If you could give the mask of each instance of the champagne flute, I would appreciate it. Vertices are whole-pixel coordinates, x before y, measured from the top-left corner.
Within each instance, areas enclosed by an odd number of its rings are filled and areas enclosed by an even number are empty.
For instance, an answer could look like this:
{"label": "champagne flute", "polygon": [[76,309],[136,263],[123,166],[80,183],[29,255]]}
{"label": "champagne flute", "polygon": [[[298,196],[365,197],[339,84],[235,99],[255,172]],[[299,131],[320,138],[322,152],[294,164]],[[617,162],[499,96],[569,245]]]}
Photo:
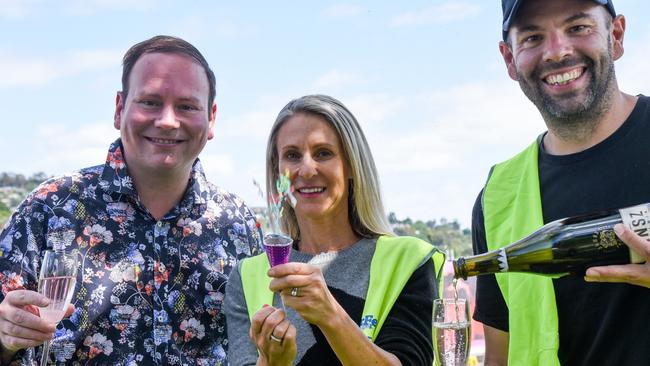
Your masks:
{"label": "champagne flute", "polygon": [[433,320],[434,342],[436,365],[445,366],[467,365],[470,349],[471,331],[470,327],[471,323],[469,315],[469,305],[466,299],[444,299],[434,299]]}
{"label": "champagne flute", "polygon": [[[50,300],[49,306],[39,308],[40,317],[47,322],[54,324],[58,324],[65,314],[73,295],[76,282],[77,269],[78,265],[76,252],[69,254],[62,250],[46,250],[42,261],[38,285],[38,291]],[[49,358],[49,348],[50,342],[49,340],[44,343],[41,361],[41,366],[46,366]]]}

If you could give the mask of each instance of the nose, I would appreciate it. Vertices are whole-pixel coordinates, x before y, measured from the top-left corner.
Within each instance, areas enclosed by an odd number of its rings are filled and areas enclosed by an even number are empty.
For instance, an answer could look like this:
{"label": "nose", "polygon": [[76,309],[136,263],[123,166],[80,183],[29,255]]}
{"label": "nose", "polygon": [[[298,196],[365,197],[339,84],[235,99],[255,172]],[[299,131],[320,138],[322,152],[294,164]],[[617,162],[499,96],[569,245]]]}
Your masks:
{"label": "nose", "polygon": [[159,128],[166,129],[175,129],[179,127],[180,123],[176,116],[175,110],[174,110],[173,106],[166,106],[160,110],[160,115],[156,118],[155,122],[155,126]]}
{"label": "nose", "polygon": [[548,35],[544,48],[544,61],[549,62],[560,62],[574,54],[574,49],[572,44],[568,36],[559,30],[558,32],[554,32]]}
{"label": "nose", "polygon": [[310,155],[306,154],[303,158],[299,167],[298,166],[297,175],[302,178],[310,178],[318,174],[317,167],[317,163]]}

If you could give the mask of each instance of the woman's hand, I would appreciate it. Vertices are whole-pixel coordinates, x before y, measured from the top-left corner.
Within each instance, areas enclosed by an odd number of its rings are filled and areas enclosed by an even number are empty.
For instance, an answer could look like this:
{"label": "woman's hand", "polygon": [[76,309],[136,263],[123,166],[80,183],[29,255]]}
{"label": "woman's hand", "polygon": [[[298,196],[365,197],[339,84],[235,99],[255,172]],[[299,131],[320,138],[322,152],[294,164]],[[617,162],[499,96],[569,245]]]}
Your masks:
{"label": "woman's hand", "polygon": [[273,278],[270,284],[270,289],[275,292],[279,292],[285,305],[296,310],[304,320],[321,328],[326,327],[326,322],[335,318],[339,312],[343,310],[330,292],[323,276],[322,272],[319,267],[303,263],[291,262],[286,264],[276,266],[269,270],[268,275]]}
{"label": "woman's hand", "polygon": [[266,305],[261,309],[255,313],[252,319],[249,336],[260,352],[260,360],[258,360],[258,365],[291,365],[296,356],[297,351],[296,342],[296,329],[288,320],[284,311],[270,306]]}
{"label": "woman's hand", "polygon": [[291,262],[286,264],[275,266],[269,270],[268,275],[273,278],[269,286],[272,291],[280,293],[285,306],[293,308],[306,321],[316,326],[320,329],[342,364],[357,365],[402,365],[397,357],[373,344],[344,310],[329,291],[320,267],[303,263]]}

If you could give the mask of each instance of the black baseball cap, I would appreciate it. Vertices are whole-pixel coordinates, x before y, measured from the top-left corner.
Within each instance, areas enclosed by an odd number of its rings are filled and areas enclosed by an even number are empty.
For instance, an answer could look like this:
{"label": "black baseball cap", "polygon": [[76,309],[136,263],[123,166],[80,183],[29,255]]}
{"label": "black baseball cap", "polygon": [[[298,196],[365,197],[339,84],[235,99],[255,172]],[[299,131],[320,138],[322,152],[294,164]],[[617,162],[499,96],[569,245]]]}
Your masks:
{"label": "black baseball cap", "polygon": [[[520,6],[525,0],[502,0],[503,20],[503,29],[502,27],[503,35],[503,39],[506,40],[508,31],[514,20],[515,19]],[[614,17],[616,17],[616,13],[613,4],[611,0],[592,0],[595,2],[606,7],[610,14]],[[542,0],[535,0],[538,1],[544,1]]]}

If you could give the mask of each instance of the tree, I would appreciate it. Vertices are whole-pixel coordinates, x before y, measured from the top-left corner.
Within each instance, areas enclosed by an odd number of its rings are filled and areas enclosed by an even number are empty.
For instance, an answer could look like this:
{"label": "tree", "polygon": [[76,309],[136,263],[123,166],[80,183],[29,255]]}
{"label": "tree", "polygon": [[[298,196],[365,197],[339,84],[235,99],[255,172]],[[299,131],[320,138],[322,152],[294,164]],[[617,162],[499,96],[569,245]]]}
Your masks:
{"label": "tree", "polygon": [[1,228],[11,215],[11,211],[4,203],[0,201],[0,228]]}
{"label": "tree", "polygon": [[430,220],[426,221],[418,220],[414,222],[409,217],[400,221],[392,211],[389,216],[389,221],[395,234],[402,236],[406,235],[420,238],[432,244],[452,257],[472,255],[471,237],[471,233],[469,229],[461,229],[460,225],[457,220],[449,221],[445,218],[441,218],[438,224],[436,220]]}
{"label": "tree", "polygon": [[388,220],[389,224],[393,225],[398,223],[398,220],[395,213],[394,212],[390,212],[388,215]]}

